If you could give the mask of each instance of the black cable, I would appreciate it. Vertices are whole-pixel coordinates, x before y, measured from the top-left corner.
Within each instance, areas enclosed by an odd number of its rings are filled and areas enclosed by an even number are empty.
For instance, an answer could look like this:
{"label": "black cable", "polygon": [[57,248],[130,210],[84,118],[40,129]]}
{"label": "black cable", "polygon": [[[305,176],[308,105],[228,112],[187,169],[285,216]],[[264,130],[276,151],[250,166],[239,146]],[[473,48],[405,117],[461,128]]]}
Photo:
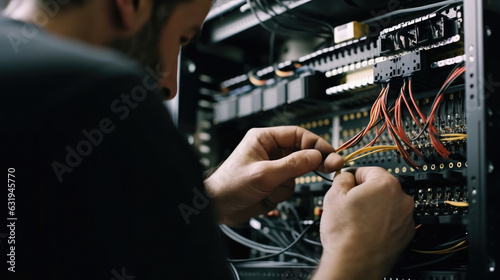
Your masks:
{"label": "black cable", "polygon": [[[309,30],[305,29],[300,25],[291,26],[283,23],[278,19],[278,13],[275,11],[270,7],[269,7],[267,2],[261,2],[261,0],[253,0],[258,9],[270,17],[268,19],[276,24],[277,28],[274,28],[274,32],[278,32],[278,28],[277,27],[280,27],[284,29],[287,29],[293,32],[296,32],[304,34],[309,34],[312,32]],[[288,35],[293,34],[294,33],[284,33]]]}
{"label": "black cable", "polygon": [[412,248],[412,249],[424,251],[429,251],[440,250],[456,245],[461,242],[467,240],[467,236],[466,236],[459,239],[451,241],[437,245],[433,247],[424,249],[418,248]]}
{"label": "black cable", "polygon": [[[436,96],[429,110],[428,117],[429,117],[436,102],[439,96],[443,94],[449,87],[459,76],[457,76],[457,77],[449,82],[437,92]],[[424,131],[426,131],[430,123],[428,119],[427,121],[422,128],[418,134],[412,139],[410,139],[410,141],[414,141],[418,139],[422,135]],[[449,74],[445,80],[445,81],[449,79],[454,72],[460,67],[464,65],[465,65],[465,61],[460,63],[456,64]]]}
{"label": "black cable", "polygon": [[313,174],[314,173],[318,176],[322,178],[324,180],[329,182],[333,182],[333,180],[324,176],[317,171],[315,170],[313,170]]}
{"label": "black cable", "polygon": [[399,269],[401,270],[409,270],[417,268],[419,268],[437,263],[438,263],[452,257],[452,256],[456,254],[456,252],[449,254],[441,258],[436,259],[432,261],[427,262],[414,265],[403,267]]}
{"label": "black cable", "polygon": [[[219,226],[223,233],[231,239],[247,247],[258,250],[258,251],[262,252],[273,253],[278,252],[283,248],[259,243],[242,236],[235,232],[231,229],[225,225],[219,225]],[[314,264],[318,264],[318,260],[313,259],[302,254],[293,252],[285,251],[283,254],[294,257],[297,257]]]}
{"label": "black cable", "polygon": [[422,6],[404,9],[399,9],[380,16],[371,18],[362,22],[363,23],[367,24],[368,23],[376,22],[380,20],[385,18],[390,17],[401,14],[417,12],[421,12],[421,11],[441,6],[445,6],[462,2],[462,0],[448,0],[442,2],[434,3]]}
{"label": "black cable", "polygon": [[328,23],[328,22],[316,19],[297,12],[291,9],[280,0],[273,0],[281,6],[286,9],[286,12],[297,17],[297,18],[301,18],[303,20],[318,24],[321,26],[324,26],[328,29],[331,34],[331,45],[334,45],[334,27]]}
{"label": "black cable", "polygon": [[[292,9],[282,3],[281,4],[285,10],[285,12],[280,14],[281,17],[284,18],[288,17],[293,20],[293,29],[298,30],[309,33],[320,33],[317,28],[318,26],[316,22],[310,27],[304,25],[309,23],[305,21],[297,24],[298,17],[291,13]],[[270,16],[276,16],[275,20],[281,24],[284,28],[288,28],[292,29],[292,26],[289,24],[279,22],[278,15],[278,14],[271,4],[266,0],[254,0],[258,4],[262,11],[266,13]],[[272,14],[268,13],[271,12]]]}
{"label": "black cable", "polygon": [[[297,232],[298,237],[299,233],[293,229],[282,219],[280,219],[280,223],[281,221],[285,226],[286,227],[281,227],[277,226],[270,220],[264,217],[262,217],[259,219],[267,223],[267,228],[271,230],[275,233],[277,234],[278,232],[282,235],[283,239],[289,240],[287,238],[284,232],[290,232],[292,237],[293,239],[294,237],[294,232]],[[299,244],[297,244],[298,249],[305,255],[312,255],[312,253],[308,250]],[[310,242],[304,237],[303,236],[303,240],[308,243]]]}
{"label": "black cable", "polygon": [[251,0],[246,0],[247,4],[249,7],[252,13],[256,18],[261,26],[269,32],[273,33],[274,32],[279,33],[283,35],[285,35],[281,33],[277,30],[274,30],[269,27],[266,25],[264,23],[260,17],[258,15],[253,5],[252,4]]}
{"label": "black cable", "polygon": [[281,250],[281,251],[267,255],[259,257],[244,259],[229,259],[226,261],[230,262],[235,263],[243,262],[256,261],[261,260],[280,255],[287,251],[300,241],[302,238],[311,227],[310,224],[309,226],[305,228],[303,232],[291,243],[286,247]]}
{"label": "black cable", "polygon": [[444,10],[453,6],[453,4],[450,4],[443,6],[439,8],[432,12],[432,13],[436,13],[436,14]]}
{"label": "black cable", "polygon": [[[260,217],[259,219],[266,222],[267,223],[267,227],[277,230],[286,231],[291,232],[292,236],[299,236],[300,234],[299,232],[289,227],[283,227],[275,225],[272,221],[265,217]],[[305,237],[303,237],[302,240],[303,240],[307,243],[317,246],[322,246],[322,244],[321,243],[314,240],[309,239]]]}
{"label": "black cable", "polygon": [[[310,30],[306,30],[290,26],[291,25],[285,25],[277,19],[277,13],[273,11],[272,15],[260,0],[254,0],[255,6],[253,5],[251,0],[245,0],[250,9],[252,13],[256,18],[262,27],[269,32],[274,32],[283,36],[299,35],[302,36],[310,36],[315,33]],[[278,26],[273,28],[265,24],[263,20],[259,16],[255,8],[257,8],[271,18],[268,18]],[[320,34],[315,34],[315,37],[325,37]],[[285,29],[289,29],[286,31],[281,30],[277,27],[280,27]],[[301,27],[301,25],[296,25],[297,27]]]}
{"label": "black cable", "polygon": [[289,202],[285,201],[284,202],[280,204],[289,209],[292,213],[296,220],[296,222],[300,230],[301,231],[305,230],[304,229],[301,223],[301,221],[298,213],[294,207]]}
{"label": "black cable", "polygon": [[269,65],[272,65],[274,61],[274,50],[275,46],[276,34],[275,32],[271,32],[270,34],[269,45]]}

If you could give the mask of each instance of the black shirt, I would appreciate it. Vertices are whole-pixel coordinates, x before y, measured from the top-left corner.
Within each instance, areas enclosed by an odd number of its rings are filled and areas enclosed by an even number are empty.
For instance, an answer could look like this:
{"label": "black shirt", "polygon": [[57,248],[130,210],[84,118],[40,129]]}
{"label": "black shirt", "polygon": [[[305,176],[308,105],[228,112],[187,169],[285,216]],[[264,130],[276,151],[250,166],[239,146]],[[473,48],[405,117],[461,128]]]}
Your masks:
{"label": "black shirt", "polygon": [[[115,52],[56,37],[32,25],[0,16],[0,139],[2,172],[6,177],[11,171],[11,189],[3,182],[2,211],[11,220],[3,219],[0,228],[1,260],[12,260],[12,248],[15,262],[2,261],[2,272],[8,272],[9,279],[72,279],[227,279],[229,274],[225,263],[219,235],[211,211],[211,204],[204,193],[200,167],[188,144],[178,134],[160,97],[155,90],[155,72],[145,69]],[[13,199],[7,201],[10,192]]]}

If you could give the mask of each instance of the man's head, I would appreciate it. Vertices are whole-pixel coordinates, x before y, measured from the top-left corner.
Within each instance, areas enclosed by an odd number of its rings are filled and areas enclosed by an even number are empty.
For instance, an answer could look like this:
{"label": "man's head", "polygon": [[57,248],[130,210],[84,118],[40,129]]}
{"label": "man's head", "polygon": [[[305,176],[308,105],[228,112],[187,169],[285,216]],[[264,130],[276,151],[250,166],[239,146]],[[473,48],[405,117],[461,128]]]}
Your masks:
{"label": "man's head", "polygon": [[[7,15],[17,19],[33,22],[54,33],[84,41],[96,45],[111,46],[124,52],[130,57],[139,61],[145,66],[149,66],[156,69],[158,62],[164,75],[160,86],[166,90],[167,98],[173,98],[177,91],[177,64],[180,47],[196,39],[211,5],[212,0],[64,0],[12,0],[5,11]],[[44,12],[46,20],[40,21],[40,16]]]}
{"label": "man's head", "polygon": [[178,58],[180,47],[188,44],[198,37],[204,20],[211,6],[211,0],[153,0],[152,12],[149,19],[140,30],[130,37],[123,38],[118,40],[113,43],[113,47],[124,52],[129,56],[139,61],[145,66],[149,66],[155,69],[159,62],[164,76],[161,84],[167,99],[173,98],[177,92],[177,70]]}

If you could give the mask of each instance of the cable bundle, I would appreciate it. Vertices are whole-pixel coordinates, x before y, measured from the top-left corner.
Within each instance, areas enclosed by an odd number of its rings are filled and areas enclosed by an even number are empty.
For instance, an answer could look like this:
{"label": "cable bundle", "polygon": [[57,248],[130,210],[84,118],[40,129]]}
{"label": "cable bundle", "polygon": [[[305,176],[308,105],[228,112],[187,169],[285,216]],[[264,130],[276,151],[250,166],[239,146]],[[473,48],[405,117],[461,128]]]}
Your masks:
{"label": "cable bundle", "polygon": [[[249,7],[261,26],[269,32],[279,34],[285,36],[292,36],[296,35],[303,36],[330,39],[332,46],[334,43],[333,39],[334,29],[330,24],[325,21],[310,17],[302,13],[300,13],[291,9],[281,0],[246,0]],[[270,17],[268,18],[274,25],[274,27],[265,23],[258,14],[258,10]],[[278,11],[278,6],[280,10],[284,12]],[[293,25],[289,23],[293,21]],[[278,17],[279,14],[281,18]]]}
{"label": "cable bundle", "polygon": [[[362,148],[345,157],[345,163],[354,161],[362,157],[378,152],[383,152],[397,149],[405,161],[413,168],[418,169],[418,165],[413,162],[408,151],[410,150],[420,157],[424,158],[422,153],[411,143],[421,137],[424,132],[428,133],[431,143],[440,156],[446,159],[450,160],[449,155],[451,154],[445,147],[442,142],[459,141],[466,139],[467,134],[456,133],[440,134],[434,125],[437,110],[445,92],[456,79],[465,72],[465,65],[462,63],[456,65],[438,92],[431,107],[430,111],[426,117],[415,100],[412,88],[412,77],[405,79],[398,96],[393,104],[389,108],[387,105],[388,96],[390,84],[384,85],[378,97],[374,103],[370,111],[370,118],[367,126],[337,149],[338,152],[357,145],[367,134],[371,129],[376,128],[376,135],[372,141]],[[402,122],[402,113],[405,105],[412,119],[421,129],[415,138],[411,139],[406,135]],[[377,141],[380,136],[387,128],[389,133],[395,143],[395,146],[373,146]],[[408,83],[408,91],[406,89]]]}

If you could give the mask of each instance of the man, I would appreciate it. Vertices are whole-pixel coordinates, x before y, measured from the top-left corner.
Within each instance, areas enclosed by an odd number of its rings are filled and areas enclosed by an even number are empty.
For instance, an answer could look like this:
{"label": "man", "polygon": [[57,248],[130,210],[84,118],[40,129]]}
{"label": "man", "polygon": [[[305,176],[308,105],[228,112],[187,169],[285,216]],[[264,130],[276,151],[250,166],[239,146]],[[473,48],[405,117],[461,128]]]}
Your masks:
{"label": "man", "polygon": [[[57,1],[19,0],[11,2],[4,13],[11,18],[0,18],[0,69],[2,150],[5,168],[15,175],[15,186],[8,191],[15,194],[15,209],[8,213],[14,224],[9,230],[15,242],[7,251],[9,277],[21,279],[190,279],[230,279],[214,220],[232,226],[246,221],[251,217],[269,211],[294,192],[294,178],[316,169],[325,172],[338,171],[344,161],[325,140],[299,127],[260,128],[250,130],[232,154],[203,185],[199,167],[186,142],[177,134],[161,99],[173,97],[177,91],[176,79],[179,48],[195,39],[210,8],[211,0],[91,0]],[[413,236],[413,200],[403,193],[396,179],[380,168],[361,168],[352,173],[341,172],[326,195],[320,231],[324,251],[313,279],[379,279],[390,270],[397,257]],[[109,48],[116,46],[144,63],[142,67]]]}

